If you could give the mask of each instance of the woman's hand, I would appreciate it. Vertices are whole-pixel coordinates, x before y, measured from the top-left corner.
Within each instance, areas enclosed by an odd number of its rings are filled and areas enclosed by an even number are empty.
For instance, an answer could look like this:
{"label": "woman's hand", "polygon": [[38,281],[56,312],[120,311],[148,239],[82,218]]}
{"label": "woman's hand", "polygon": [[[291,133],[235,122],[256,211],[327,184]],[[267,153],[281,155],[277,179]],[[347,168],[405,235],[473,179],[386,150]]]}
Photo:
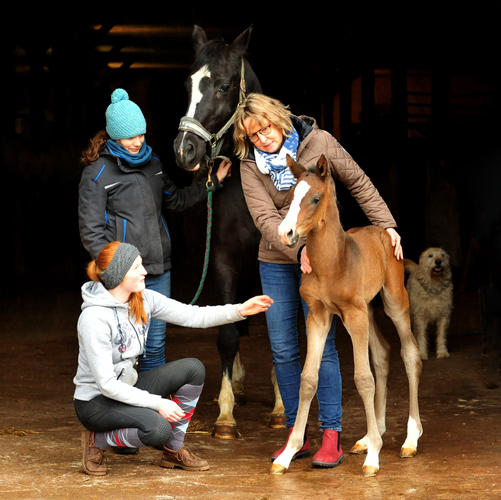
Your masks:
{"label": "woman's hand", "polygon": [[307,255],[306,244],[301,251],[300,261],[301,267],[301,271],[306,274],[312,273],[312,269],[310,261],[308,256]]}
{"label": "woman's hand", "polygon": [[401,238],[399,234],[392,228],[387,228],[386,231],[390,234],[391,238],[392,246],[395,248],[394,251],[395,258],[398,260],[402,260],[403,258],[403,250],[401,246]]}
{"label": "woman's hand", "polygon": [[265,295],[256,296],[248,300],[239,306],[238,309],[239,313],[243,316],[248,316],[257,314],[263,312],[267,311],[273,302],[273,301],[269,296]]}
{"label": "woman's hand", "polygon": [[162,398],[160,401],[159,412],[162,416],[170,422],[175,422],[179,420],[185,416],[185,412],[180,408],[178,404],[171,400]]}
{"label": "woman's hand", "polygon": [[219,182],[223,182],[227,175],[231,175],[230,171],[232,163],[231,161],[227,162],[225,161],[227,160],[222,160],[221,164],[219,166],[216,174],[219,181]]}

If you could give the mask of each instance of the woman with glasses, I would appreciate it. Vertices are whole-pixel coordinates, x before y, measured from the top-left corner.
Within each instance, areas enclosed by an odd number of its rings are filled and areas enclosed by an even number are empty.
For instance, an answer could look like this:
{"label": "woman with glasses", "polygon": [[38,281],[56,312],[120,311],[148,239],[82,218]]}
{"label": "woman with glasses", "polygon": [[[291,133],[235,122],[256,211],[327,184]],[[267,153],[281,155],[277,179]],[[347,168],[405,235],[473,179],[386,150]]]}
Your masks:
{"label": "woman with glasses", "polygon": [[[314,165],[323,153],[331,163],[336,180],[341,181],[357,201],[372,224],[385,228],[391,236],[397,260],[403,258],[400,237],[394,228],[396,224],[387,206],[368,177],[332,135],[320,129],[313,118],[294,116],[280,101],[261,94],[250,94],[237,110],[234,128],[235,151],[241,162],[242,187],[250,213],[262,236],[258,255],[263,292],[274,300],[274,306],[265,313],[278,385],[283,399],[289,436],[294,426],[299,402],[301,367],[297,319],[301,302],[306,319],[309,310],[299,293],[302,273],[312,272],[304,240],[297,251],[286,246],[279,239],[278,227],[287,214],[289,207],[289,192],[296,181],[285,162],[287,154],[305,166]],[[326,343],[320,368],[317,392],[320,427],[323,433],[322,446],[312,458],[313,467],[335,467],[344,459],[339,440],[342,413],[341,396],[342,387],[338,355],[335,344],[336,319],[335,315]],[[306,433],[303,446],[292,459],[310,456],[310,444]],[[271,455],[272,461],[279,456],[287,443]]]}

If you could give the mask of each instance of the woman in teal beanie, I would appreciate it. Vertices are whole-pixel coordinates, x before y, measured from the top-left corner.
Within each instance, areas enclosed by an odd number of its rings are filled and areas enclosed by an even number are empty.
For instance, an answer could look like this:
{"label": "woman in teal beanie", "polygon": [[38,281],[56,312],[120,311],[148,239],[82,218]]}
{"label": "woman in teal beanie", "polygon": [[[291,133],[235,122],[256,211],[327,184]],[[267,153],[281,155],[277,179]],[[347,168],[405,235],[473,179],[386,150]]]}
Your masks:
{"label": "woman in teal beanie", "polygon": [[[207,195],[205,179],[179,190],[167,175],[162,164],[145,140],[146,121],[139,106],[129,99],[128,93],[123,89],[116,89],[111,96],[111,102],[106,111],[106,129],[97,133],[83,154],[82,161],[85,166],[79,186],[79,226],[82,243],[93,260],[109,242],[117,241],[130,243],[139,249],[147,273],[146,286],[170,298],[171,243],[168,228],[161,210],[183,211],[206,199]],[[141,358],[141,372],[165,364],[165,323],[157,320],[151,321],[145,355]],[[231,164],[223,161],[219,167],[214,182],[216,189],[221,188]]]}

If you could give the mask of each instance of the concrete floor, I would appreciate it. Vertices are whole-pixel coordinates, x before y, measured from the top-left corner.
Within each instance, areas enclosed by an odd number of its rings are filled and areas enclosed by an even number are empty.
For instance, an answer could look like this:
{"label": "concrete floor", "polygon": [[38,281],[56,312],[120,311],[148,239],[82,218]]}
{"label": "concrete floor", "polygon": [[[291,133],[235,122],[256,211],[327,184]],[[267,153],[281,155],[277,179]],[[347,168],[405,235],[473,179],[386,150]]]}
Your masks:
{"label": "concrete floor", "polygon": [[[297,460],[283,476],[270,476],[270,454],[284,443],[286,431],[270,429],[267,424],[274,401],[270,382],[271,358],[263,315],[252,320],[249,337],[242,338],[242,355],[247,373],[246,386],[247,404],[234,409],[242,438],[235,440],[216,440],[209,435],[219,410],[215,398],[218,394],[220,366],[215,345],[216,330],[194,331],[168,328],[168,360],[188,355],[199,357],[207,366],[207,382],[194,418],[202,426],[202,432],[187,436],[187,444],[197,453],[210,461],[211,469],[203,473],[163,469],[157,466],[160,451],[144,448],[136,456],[122,456],[108,452],[108,476],[101,478],[89,477],[82,472],[80,439],[81,427],[72,408],[73,378],[77,360],[76,324],[81,300],[75,291],[58,293],[45,290],[43,294],[20,293],[17,297],[3,298],[0,307],[1,374],[0,387],[0,498],[5,499],[102,499],[288,499],[401,498],[466,499],[501,498],[501,391],[481,364],[481,340],[476,296],[467,294],[457,296],[449,340],[450,359],[425,361],[420,387],[420,407],[424,430],[416,457],[404,460],[399,458],[399,450],[405,438],[407,414],[407,381],[399,355],[398,337],[382,313],[377,310],[378,323],[392,346],[392,368],[388,394],[387,429],[380,457],[380,472],[376,478],[364,478],[361,474],[364,457],[348,455],[349,448],[365,433],[365,419],[362,404],[354,386],[351,344],[344,328],[338,330],[338,346],[342,366],[344,411],[342,443],[345,453],[345,461],[335,469],[311,469],[311,459]],[[319,447],[321,439],[316,418],[317,407],[313,406],[310,415],[310,437],[314,451]]]}

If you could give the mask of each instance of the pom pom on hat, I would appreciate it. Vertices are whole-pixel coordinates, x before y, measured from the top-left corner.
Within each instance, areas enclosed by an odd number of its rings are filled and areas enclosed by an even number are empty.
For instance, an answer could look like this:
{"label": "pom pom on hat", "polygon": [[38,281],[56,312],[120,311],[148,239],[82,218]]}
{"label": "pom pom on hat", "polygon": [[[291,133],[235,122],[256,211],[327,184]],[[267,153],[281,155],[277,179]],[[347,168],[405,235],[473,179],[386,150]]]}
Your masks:
{"label": "pom pom on hat", "polygon": [[111,96],[111,103],[108,107],[105,114],[106,118],[106,130],[111,139],[116,140],[131,138],[146,133],[146,122],[142,112],[138,105],[129,99],[128,93],[123,89],[119,88],[114,91]]}

